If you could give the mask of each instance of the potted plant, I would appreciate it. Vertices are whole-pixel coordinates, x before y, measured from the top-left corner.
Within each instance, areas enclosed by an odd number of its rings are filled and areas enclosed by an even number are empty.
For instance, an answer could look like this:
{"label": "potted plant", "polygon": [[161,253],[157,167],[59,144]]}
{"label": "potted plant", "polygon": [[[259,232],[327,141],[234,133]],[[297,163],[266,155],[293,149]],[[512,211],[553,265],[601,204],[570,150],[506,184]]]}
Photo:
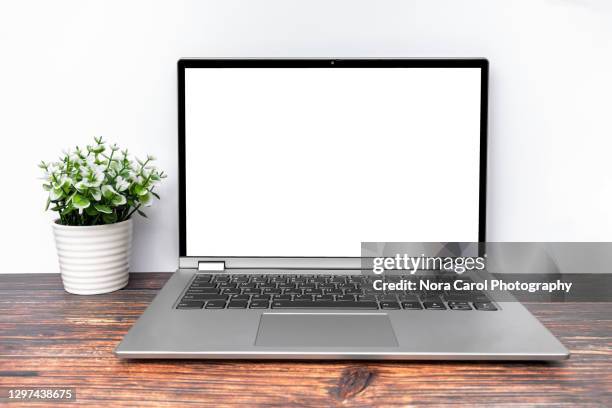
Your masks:
{"label": "potted plant", "polygon": [[97,294],[111,292],[126,287],[129,277],[129,262],[132,238],[132,216],[136,213],[144,217],[143,207],[150,206],[154,197],[160,199],[154,188],[166,175],[151,164],[155,158],[149,155],[145,160],[131,159],[127,150],[121,150],[116,145],[108,146],[101,138],[94,138],[95,143],[84,149],[77,147],[71,151],[65,151],[58,161],[53,163],[41,162],[38,166],[45,172],[43,188],[48,194],[46,209],[57,212],[59,218],[54,221],[53,228],[58,255],[61,275],[65,290],[75,294]]}

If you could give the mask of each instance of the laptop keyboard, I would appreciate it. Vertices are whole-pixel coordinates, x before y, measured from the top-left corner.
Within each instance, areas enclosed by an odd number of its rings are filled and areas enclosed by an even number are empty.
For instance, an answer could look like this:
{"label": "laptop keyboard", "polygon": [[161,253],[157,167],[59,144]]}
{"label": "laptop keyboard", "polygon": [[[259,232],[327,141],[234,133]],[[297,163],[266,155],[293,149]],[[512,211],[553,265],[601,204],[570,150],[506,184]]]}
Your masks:
{"label": "laptop keyboard", "polygon": [[[197,274],[176,306],[178,309],[298,309],[411,310],[497,311],[497,307],[482,291],[439,291],[423,292],[381,291],[373,289],[373,282],[382,278],[362,275],[278,275]],[[451,282],[455,278],[446,276],[421,278],[412,275],[404,276],[385,277],[386,282],[405,280],[429,279],[439,282],[447,281]],[[463,282],[470,282],[470,278],[460,277]]]}

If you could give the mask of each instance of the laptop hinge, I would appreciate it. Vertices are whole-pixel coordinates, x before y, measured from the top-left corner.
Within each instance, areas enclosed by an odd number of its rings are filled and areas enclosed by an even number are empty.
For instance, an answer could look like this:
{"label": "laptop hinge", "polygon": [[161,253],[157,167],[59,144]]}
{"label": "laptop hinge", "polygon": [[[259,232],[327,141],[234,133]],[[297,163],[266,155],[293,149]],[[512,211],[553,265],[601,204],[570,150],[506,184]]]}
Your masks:
{"label": "laptop hinge", "polygon": [[199,261],[198,264],[198,270],[201,271],[221,271],[225,270],[225,263],[224,261],[220,262],[211,262]]}

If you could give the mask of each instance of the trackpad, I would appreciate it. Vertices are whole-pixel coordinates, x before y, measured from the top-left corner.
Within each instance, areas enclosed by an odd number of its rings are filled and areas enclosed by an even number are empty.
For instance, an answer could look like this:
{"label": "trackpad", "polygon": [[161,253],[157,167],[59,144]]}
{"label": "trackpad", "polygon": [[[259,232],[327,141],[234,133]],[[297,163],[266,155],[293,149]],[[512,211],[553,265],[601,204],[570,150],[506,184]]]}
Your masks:
{"label": "trackpad", "polygon": [[398,345],[392,326],[387,315],[383,314],[361,314],[339,313],[335,314],[309,313],[287,313],[277,314],[269,313],[262,315],[255,344],[256,346],[303,347],[397,347]]}

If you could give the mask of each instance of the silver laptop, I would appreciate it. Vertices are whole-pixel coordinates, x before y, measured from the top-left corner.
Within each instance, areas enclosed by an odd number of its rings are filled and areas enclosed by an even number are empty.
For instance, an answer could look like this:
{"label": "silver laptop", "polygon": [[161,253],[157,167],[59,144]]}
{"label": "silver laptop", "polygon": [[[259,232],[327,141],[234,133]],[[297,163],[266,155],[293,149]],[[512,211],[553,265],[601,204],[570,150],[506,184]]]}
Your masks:
{"label": "silver laptop", "polygon": [[458,307],[442,297],[433,302],[411,293],[378,293],[372,289],[372,278],[362,266],[362,242],[481,242],[485,240],[486,150],[488,62],[484,59],[282,60],[185,60],[178,62],[180,266],[115,350],[121,358],[355,359],[552,360],[568,358],[568,350],[518,302],[473,301]]}

